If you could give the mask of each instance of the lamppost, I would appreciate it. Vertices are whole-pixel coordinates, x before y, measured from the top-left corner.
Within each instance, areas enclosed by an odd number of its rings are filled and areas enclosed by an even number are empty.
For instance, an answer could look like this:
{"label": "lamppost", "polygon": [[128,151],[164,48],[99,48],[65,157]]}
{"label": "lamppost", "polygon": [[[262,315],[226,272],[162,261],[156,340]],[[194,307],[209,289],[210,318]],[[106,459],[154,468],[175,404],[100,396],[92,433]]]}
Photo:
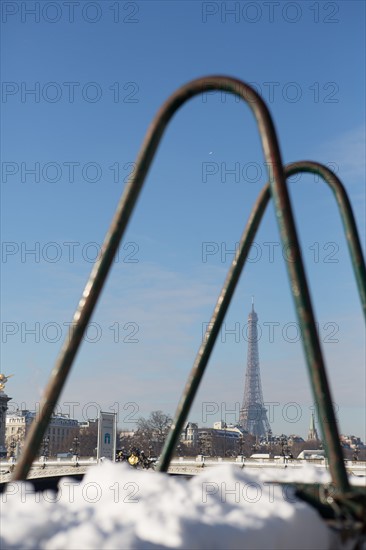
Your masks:
{"label": "lamppost", "polygon": [[258,441],[258,436],[256,436],[256,438],[255,442],[252,446],[252,454],[256,454],[260,449],[259,440]]}
{"label": "lamppost", "polygon": [[239,436],[235,441],[235,452],[237,457],[241,456],[243,453],[243,435],[239,435]]}
{"label": "lamppost", "polygon": [[199,433],[198,439],[199,447],[199,454],[202,455],[204,454],[204,437],[202,433]]}
{"label": "lamppost", "polygon": [[238,454],[239,456],[243,456],[245,440],[243,434],[241,434],[238,440]]}
{"label": "lamppost", "polygon": [[199,440],[200,454],[204,456],[205,455],[210,455],[210,451],[212,447],[210,444],[209,437],[210,437],[207,431],[204,432],[199,434]]}
{"label": "lamppost", "polygon": [[16,443],[14,439],[14,437],[12,437],[11,440],[9,447],[10,447],[10,456],[9,456],[11,464],[10,467],[10,471],[13,471],[15,467],[15,453]]}
{"label": "lamppost", "polygon": [[51,437],[47,436],[43,438],[42,445],[42,451],[41,460],[43,460],[43,468],[45,468],[47,459],[48,459],[49,453],[49,446],[50,438]]}
{"label": "lamppost", "polygon": [[79,451],[79,447],[80,445],[78,436],[75,436],[73,440],[73,445],[70,451],[73,455],[73,460],[75,460],[75,466],[78,466]]}
{"label": "lamppost", "polygon": [[287,457],[289,453],[288,442],[287,436],[283,435],[281,435],[280,438],[281,454],[283,457],[285,464],[286,462],[286,457]]}
{"label": "lamppost", "polygon": [[11,442],[9,446],[10,448],[10,460],[11,458],[14,462],[15,456],[15,450],[16,444],[13,436],[11,439]]}
{"label": "lamppost", "polygon": [[272,459],[274,458],[273,449],[273,434],[271,429],[269,429],[267,436],[267,442],[269,454],[269,458]]}
{"label": "lamppost", "polygon": [[145,437],[146,436],[145,432],[139,432],[139,436],[135,442],[134,448],[138,448],[140,450],[144,450],[146,442]]}
{"label": "lamppost", "polygon": [[358,457],[360,450],[358,445],[356,444],[354,448],[353,459],[354,461],[358,461],[359,460]]}

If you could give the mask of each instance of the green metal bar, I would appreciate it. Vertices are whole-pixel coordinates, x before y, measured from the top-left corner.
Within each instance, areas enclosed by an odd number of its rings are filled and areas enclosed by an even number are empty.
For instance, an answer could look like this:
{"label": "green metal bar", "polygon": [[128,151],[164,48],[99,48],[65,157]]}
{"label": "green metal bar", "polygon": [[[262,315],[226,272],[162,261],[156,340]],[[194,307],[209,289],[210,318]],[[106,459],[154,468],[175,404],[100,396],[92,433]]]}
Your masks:
{"label": "green metal bar", "polygon": [[[325,442],[328,456],[342,456],[338,437],[333,436],[336,422],[318,338],[292,211],[282,165],[281,156],[273,123],[267,107],[255,91],[241,81],[226,77],[215,76],[196,80],[182,87],[166,102],[158,113],[148,131],[138,157],[134,176],[126,187],[103,245],[101,257],[96,261],[73,320],[75,328],[69,341],[65,342],[47,385],[39,414],[32,426],[27,439],[25,449],[14,473],[13,480],[25,478],[33,461],[78,349],[83,335],[105,281],[118,246],[123,235],[156,150],[167,124],[177,109],[187,100],[200,93],[211,90],[222,90],[238,96],[245,100],[251,108],[258,124],[264,154],[269,171],[270,190],[275,203],[276,213],[283,245],[294,250],[295,263],[288,262],[288,272],[300,324],[304,337],[304,347],[313,385],[313,390],[321,410],[325,411],[329,423],[324,426]],[[350,489],[345,470],[331,465],[332,477],[341,491],[346,492]]]}
{"label": "green metal bar", "polygon": [[174,418],[156,467],[157,470],[163,472],[167,471],[176,446],[179,442],[179,438],[201,381],[231,300],[253,241],[267,205],[270,199],[270,189],[268,183],[261,191],[253,207],[243,233],[240,240],[238,248],[225,280],[207,329],[191,370]]}
{"label": "green metal bar", "polygon": [[[198,352],[176,412],[172,427],[167,437],[158,465],[158,470],[167,471],[176,445],[204,373],[218,334],[230,303],[243,268],[251,245],[270,198],[270,187],[268,183],[261,192],[252,210],[245,229],[241,238],[237,252],[228,273],[210,321],[208,330]],[[366,270],[352,208],[345,190],[341,182],[333,172],[322,164],[310,161],[300,161],[285,166],[285,173],[287,178],[300,172],[311,172],[320,175],[332,190],[335,196],[345,229],[346,237],[359,291],[361,303],[365,304],[366,288]],[[338,468],[345,471],[341,453],[338,457],[328,455],[328,459]],[[320,410],[322,436],[326,438],[323,422],[326,417],[324,411]],[[337,427],[335,423],[332,432],[332,438],[339,438]]]}
{"label": "green metal bar", "polygon": [[70,338],[66,339],[60,352],[41,401],[40,411],[32,425],[25,442],[24,450],[13,474],[13,480],[25,479],[38,450],[52,413],[56,405],[80,345],[84,333],[105,282],[115,255],[126,228],[161,138],[169,121],[177,110],[189,99],[201,93],[214,90],[228,92],[242,98],[250,107],[256,119],[267,165],[273,167],[273,179],[278,182],[278,189],[286,187],[279,148],[273,123],[269,112],[263,100],[250,86],[236,79],[222,76],[212,76],[194,80],[178,89],[163,105],[155,117],[147,132],[136,162],[136,169],[133,176],[126,186],[103,244],[100,255],[95,263],[72,321],[73,330]]}
{"label": "green metal bar", "polygon": [[346,191],[340,179],[327,167],[320,163],[312,161],[301,161],[288,164],[285,169],[287,178],[301,172],[313,173],[321,176],[324,181],[328,183],[333,192],[338,205],[342,221],[357,284],[361,303],[366,321],[366,271],[365,262],[355,220],[350,202]]}

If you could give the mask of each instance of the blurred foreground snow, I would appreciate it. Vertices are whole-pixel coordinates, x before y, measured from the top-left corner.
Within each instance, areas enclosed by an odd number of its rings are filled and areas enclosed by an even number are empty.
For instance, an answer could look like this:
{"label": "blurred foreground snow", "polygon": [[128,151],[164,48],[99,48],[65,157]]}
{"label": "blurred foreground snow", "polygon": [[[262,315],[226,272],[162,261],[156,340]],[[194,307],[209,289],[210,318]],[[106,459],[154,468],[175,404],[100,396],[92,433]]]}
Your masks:
{"label": "blurred foreground snow", "polygon": [[189,481],[154,472],[133,470],[125,464],[105,462],[89,469],[82,482],[78,484],[70,478],[63,478],[58,494],[47,492],[35,494],[30,484],[22,482],[10,483],[6,492],[1,497],[1,512],[0,549],[73,549],[136,549],[145,550],[165,548],[198,549],[316,549],[337,548],[337,542],[334,535],[311,506],[294,498],[291,487],[281,488],[270,480],[313,482],[329,482],[328,474],[309,466],[299,471],[257,471],[253,473],[231,466],[207,470]]}

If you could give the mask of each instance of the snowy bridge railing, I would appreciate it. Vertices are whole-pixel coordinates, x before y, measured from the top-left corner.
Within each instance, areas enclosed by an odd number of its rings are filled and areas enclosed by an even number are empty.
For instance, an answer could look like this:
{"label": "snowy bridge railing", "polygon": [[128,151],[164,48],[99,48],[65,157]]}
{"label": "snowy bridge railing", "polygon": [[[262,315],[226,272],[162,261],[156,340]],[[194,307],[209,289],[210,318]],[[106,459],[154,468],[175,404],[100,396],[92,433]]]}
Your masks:
{"label": "snowy bridge railing", "polygon": [[286,263],[299,324],[303,335],[303,344],[315,401],[318,407],[322,434],[339,505],[365,521],[365,496],[350,486],[343,461],[337,425],[324,363],[316,328],[314,315],[286,181],[286,177],[301,172],[313,172],[319,174],[332,188],[340,210],[363,308],[366,316],[366,271],[353,213],[346,193],[341,183],[334,173],[321,164],[307,161],[293,163],[284,168],[276,134],[269,110],[259,95],[248,84],[229,77],[213,76],[195,80],[179,88],[160,109],[147,132],[136,162],[136,170],[125,188],[98,258],[95,263],[73,319],[74,329],[70,338],[65,341],[44,393],[38,417],[31,427],[21,459],[15,469],[13,479],[18,480],[26,478],[39,447],[72,365],[87,326],[126,228],[163,133],[174,113],[189,99],[199,94],[213,90],[224,91],[235,95],[247,102],[256,119],[268,172],[268,183],[262,190],[254,206],[241,239],[239,248],[229,271],[212,316],[209,330],[198,352],[181,399],[158,465],[159,471],[167,471],[174,450],[195,395],[197,391],[253,240],[269,200],[273,200],[282,243],[285,248],[292,251],[293,261]]}

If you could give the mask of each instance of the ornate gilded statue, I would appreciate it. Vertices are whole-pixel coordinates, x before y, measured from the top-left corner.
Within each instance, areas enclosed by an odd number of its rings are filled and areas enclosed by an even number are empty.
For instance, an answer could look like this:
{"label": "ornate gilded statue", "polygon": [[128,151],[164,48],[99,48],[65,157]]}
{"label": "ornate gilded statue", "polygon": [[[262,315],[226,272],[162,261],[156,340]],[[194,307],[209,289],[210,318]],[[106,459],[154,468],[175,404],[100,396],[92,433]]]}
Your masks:
{"label": "ornate gilded statue", "polygon": [[8,380],[13,374],[6,376],[4,374],[0,374],[0,391],[3,391]]}

